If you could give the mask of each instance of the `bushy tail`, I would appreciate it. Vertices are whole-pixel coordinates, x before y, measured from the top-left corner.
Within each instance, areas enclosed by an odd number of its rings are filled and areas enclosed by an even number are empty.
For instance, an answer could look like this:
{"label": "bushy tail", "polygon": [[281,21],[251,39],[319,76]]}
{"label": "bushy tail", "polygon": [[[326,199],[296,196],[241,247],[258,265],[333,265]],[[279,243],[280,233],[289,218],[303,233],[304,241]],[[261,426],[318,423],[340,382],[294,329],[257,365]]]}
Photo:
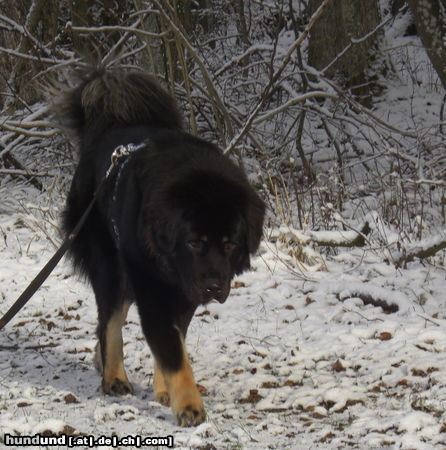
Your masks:
{"label": "bushy tail", "polygon": [[96,69],[83,74],[81,78],[81,83],[58,98],[54,103],[53,110],[56,121],[63,127],[74,133],[75,137],[80,140],[85,140],[93,139],[107,130],[117,126],[134,125],[148,125],[171,129],[182,129],[182,120],[174,99],[150,76],[141,72],[131,71],[126,71],[122,69]]}

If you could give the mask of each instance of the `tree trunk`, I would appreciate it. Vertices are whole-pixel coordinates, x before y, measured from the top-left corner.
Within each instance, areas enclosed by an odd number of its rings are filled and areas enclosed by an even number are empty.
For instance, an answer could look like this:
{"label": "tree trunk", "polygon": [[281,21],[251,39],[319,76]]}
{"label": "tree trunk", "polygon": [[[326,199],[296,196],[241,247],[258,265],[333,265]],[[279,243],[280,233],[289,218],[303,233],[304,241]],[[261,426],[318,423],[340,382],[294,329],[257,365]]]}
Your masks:
{"label": "tree trunk", "polygon": [[[364,40],[361,39],[376,28],[380,21],[378,2],[374,0],[333,0],[324,11],[322,15],[311,30],[309,44],[309,64],[319,70],[327,77],[341,79],[342,84],[349,87],[364,83],[364,71],[370,62],[370,51],[375,46],[376,35],[371,36]],[[308,6],[310,14],[314,12],[323,0],[310,0]],[[360,42],[354,41],[361,38]]]}
{"label": "tree trunk", "polygon": [[[163,54],[163,41],[160,39],[156,39],[146,36],[138,35],[137,39],[146,44],[146,47],[141,58],[140,64],[144,69],[153,74],[165,73],[165,62]],[[161,29],[158,17],[154,14],[147,14],[140,27],[146,31],[153,33],[160,33]],[[144,4],[143,0],[133,0],[134,7],[136,11],[140,11],[144,9]]]}
{"label": "tree trunk", "polygon": [[406,0],[413,15],[418,34],[436,71],[444,88],[446,89],[446,48],[445,44],[446,34],[446,0]]}
{"label": "tree trunk", "polygon": [[[74,26],[91,27],[95,27],[126,24],[128,17],[130,13],[129,2],[125,1],[103,0],[99,2],[94,2],[90,0],[73,0],[69,1],[71,22]],[[80,56],[86,56],[94,60],[99,54],[102,58],[113,46],[118,41],[121,36],[119,32],[92,33],[88,34],[73,32],[71,37],[74,49]]]}

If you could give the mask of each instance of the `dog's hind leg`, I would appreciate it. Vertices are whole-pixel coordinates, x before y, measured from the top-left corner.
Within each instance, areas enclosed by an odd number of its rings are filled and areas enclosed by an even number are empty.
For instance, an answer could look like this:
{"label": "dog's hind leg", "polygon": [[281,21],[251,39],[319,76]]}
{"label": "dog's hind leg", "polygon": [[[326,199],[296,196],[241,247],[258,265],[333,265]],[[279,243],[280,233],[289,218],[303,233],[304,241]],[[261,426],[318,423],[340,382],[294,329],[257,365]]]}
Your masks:
{"label": "dog's hind leg", "polygon": [[125,321],[130,304],[130,302],[124,301],[104,320],[100,320],[98,331],[99,342],[96,351],[95,359],[96,365],[102,372],[102,389],[104,393],[112,395],[120,395],[134,392],[125,372],[123,358],[123,350],[122,327]]}
{"label": "dog's hind leg", "polygon": [[123,353],[122,327],[126,318],[130,303],[124,275],[111,242],[107,240],[106,236],[101,235],[101,239],[97,238],[96,242],[90,242],[89,256],[86,269],[95,294],[98,311],[98,325],[97,329],[98,343],[96,349],[95,364],[102,374],[102,389],[104,393],[112,395],[120,395],[133,392],[132,386],[129,382],[124,368]]}
{"label": "dog's hind leg", "polygon": [[154,372],[153,387],[156,400],[160,403],[165,406],[170,406],[170,400],[167,386],[166,385],[163,373],[155,360],[154,367]]}

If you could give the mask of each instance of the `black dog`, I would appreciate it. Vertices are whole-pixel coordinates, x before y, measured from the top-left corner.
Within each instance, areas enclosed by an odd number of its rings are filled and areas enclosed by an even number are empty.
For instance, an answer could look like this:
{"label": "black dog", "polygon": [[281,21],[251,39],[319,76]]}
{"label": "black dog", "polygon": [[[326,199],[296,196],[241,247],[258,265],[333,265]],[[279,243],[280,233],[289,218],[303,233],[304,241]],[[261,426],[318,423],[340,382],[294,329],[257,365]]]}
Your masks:
{"label": "black dog", "polygon": [[80,149],[80,159],[74,176],[64,212],[63,231],[69,234],[87,207],[109,166],[112,153],[120,144],[131,153],[119,160],[102,190],[82,230],[70,249],[76,267],[86,274],[95,292],[99,318],[96,360],[103,376],[102,388],[105,393],[114,395],[132,392],[123,364],[122,327],[131,301],[136,302],[145,336],[155,358],[154,390],[157,400],[164,404],[170,404],[180,425],[189,426],[201,423],[206,418],[201,397],[196,385],[184,345],[187,328],[197,306],[215,300],[223,303],[228,297],[232,277],[249,268],[249,256],[257,250],[261,238],[264,213],[264,204],[249,184],[243,172],[215,146],[185,132],[175,102],[151,77],[139,72],[109,71],[99,69],[84,76],[79,86],[63,95],[55,107],[56,118],[75,133]]}

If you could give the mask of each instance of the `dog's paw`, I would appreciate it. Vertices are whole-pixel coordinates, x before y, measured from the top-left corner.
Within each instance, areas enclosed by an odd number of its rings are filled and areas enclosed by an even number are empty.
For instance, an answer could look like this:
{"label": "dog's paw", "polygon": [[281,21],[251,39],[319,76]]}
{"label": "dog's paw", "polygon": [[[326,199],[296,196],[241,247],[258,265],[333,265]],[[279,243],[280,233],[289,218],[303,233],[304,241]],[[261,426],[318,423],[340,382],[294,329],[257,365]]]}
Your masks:
{"label": "dog's paw", "polygon": [[104,393],[109,395],[116,396],[128,394],[133,394],[133,388],[130,382],[121,380],[116,378],[110,381],[102,380],[102,389]]}
{"label": "dog's paw", "polygon": [[197,426],[206,420],[206,414],[204,408],[201,406],[188,405],[180,410],[174,411],[177,421],[178,425],[185,427]]}
{"label": "dog's paw", "polygon": [[170,404],[170,399],[169,395],[167,391],[163,391],[159,392],[156,392],[155,395],[156,401],[165,406],[169,406]]}

